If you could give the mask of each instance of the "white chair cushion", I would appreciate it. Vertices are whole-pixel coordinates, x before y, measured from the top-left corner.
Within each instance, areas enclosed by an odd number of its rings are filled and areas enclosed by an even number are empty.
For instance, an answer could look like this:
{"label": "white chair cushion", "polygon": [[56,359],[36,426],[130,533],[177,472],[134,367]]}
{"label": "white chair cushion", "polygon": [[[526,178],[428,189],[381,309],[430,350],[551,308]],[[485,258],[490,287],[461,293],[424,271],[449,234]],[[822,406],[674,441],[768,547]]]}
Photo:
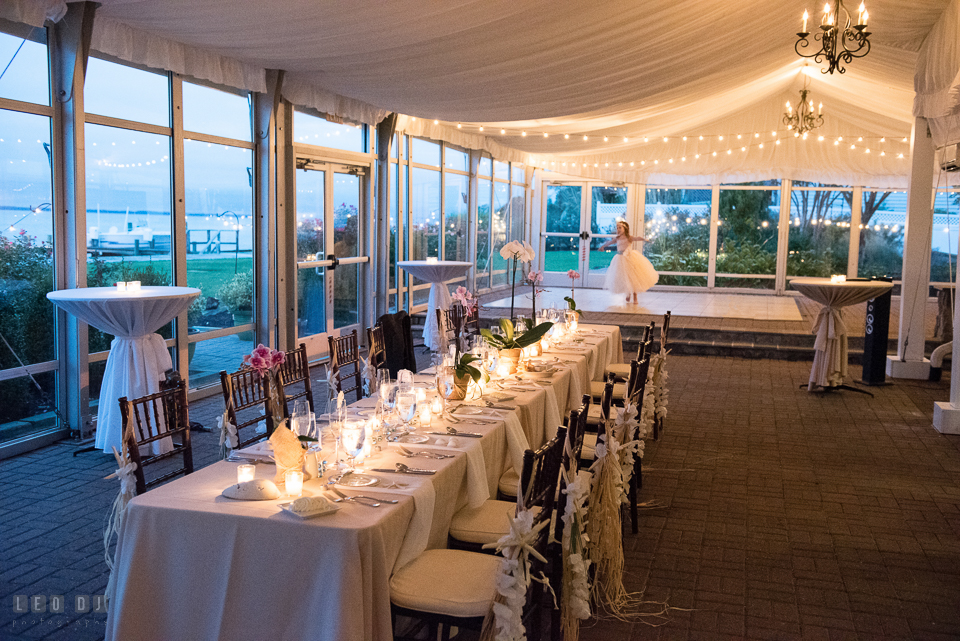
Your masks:
{"label": "white chair cushion", "polygon": [[451,537],[459,541],[482,544],[495,542],[509,532],[510,524],[515,515],[517,502],[507,501],[488,500],[481,506],[477,508],[465,507],[454,514],[449,531]]}
{"label": "white chair cushion", "polygon": [[496,594],[496,579],[502,557],[458,550],[435,549],[426,551],[395,573],[390,579],[391,601],[398,606],[423,612],[459,617],[485,617],[492,607]]}
{"label": "white chair cushion", "polygon": [[[605,386],[604,382],[594,381],[590,383],[590,393],[594,399],[600,399],[603,393]],[[613,396],[614,399],[621,399],[625,396],[626,390],[626,383],[617,383],[614,385]]]}
{"label": "white chair cushion", "polygon": [[620,364],[611,364],[606,367],[604,373],[604,378],[612,372],[618,379],[627,379],[631,372],[631,365],[622,363]]}
{"label": "white chair cushion", "polygon": [[596,449],[596,444],[598,436],[596,433],[586,432],[584,436],[583,444],[581,452],[581,460],[585,460],[589,461],[595,459],[596,455],[595,451]]}
{"label": "white chair cushion", "polygon": [[498,488],[501,493],[506,496],[516,496],[519,484],[519,475],[513,467],[504,472],[499,481]]}

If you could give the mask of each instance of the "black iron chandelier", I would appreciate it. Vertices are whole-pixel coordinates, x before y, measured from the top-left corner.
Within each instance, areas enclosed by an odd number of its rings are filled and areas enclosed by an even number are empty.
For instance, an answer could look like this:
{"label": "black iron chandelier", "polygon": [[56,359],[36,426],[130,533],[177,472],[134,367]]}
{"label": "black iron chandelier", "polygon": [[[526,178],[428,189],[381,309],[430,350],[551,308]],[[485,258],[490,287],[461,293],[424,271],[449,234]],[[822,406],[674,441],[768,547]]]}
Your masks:
{"label": "black iron chandelier", "polygon": [[809,15],[805,10],[802,17],[803,24],[802,31],[797,33],[799,38],[794,46],[796,51],[801,57],[813,58],[818,64],[826,61],[829,66],[820,73],[845,73],[844,64],[849,64],[853,59],[867,56],[871,47],[869,39],[870,33],[865,30],[869,16],[862,1],[859,7],[856,24],[852,23],[851,15],[844,6],[843,0],[835,0],[836,9],[831,8],[831,1],[825,4],[819,28],[820,32],[815,34],[813,39],[822,43],[820,49],[812,53],[804,53],[810,46],[808,27]]}
{"label": "black iron chandelier", "polygon": [[823,125],[822,108],[822,101],[814,115],[813,100],[807,100],[808,92],[805,86],[800,92],[800,100],[795,113],[789,100],[786,103],[787,111],[783,117],[783,122],[789,129],[794,131],[795,136],[803,135],[807,132]]}

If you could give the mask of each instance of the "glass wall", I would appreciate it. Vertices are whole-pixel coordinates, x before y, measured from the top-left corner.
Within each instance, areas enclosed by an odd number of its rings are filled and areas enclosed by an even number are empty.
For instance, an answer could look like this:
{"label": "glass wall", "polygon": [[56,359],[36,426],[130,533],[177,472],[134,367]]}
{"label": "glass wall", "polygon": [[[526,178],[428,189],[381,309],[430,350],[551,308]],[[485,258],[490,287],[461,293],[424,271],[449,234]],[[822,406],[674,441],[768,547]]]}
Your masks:
{"label": "glass wall", "polygon": [[644,253],[660,273],[659,285],[688,285],[705,286],[709,256],[710,225],[712,194],[710,189],[670,188],[647,188],[646,194],[643,236],[649,240],[644,246]]}
{"label": "glass wall", "polygon": [[[183,81],[185,207],[187,286],[201,289],[201,295],[188,312],[188,330],[191,341],[188,352],[191,385],[195,387],[218,382],[220,370],[234,370],[254,346],[254,273],[253,159],[250,97],[246,94],[232,93]],[[204,334],[227,328],[243,328],[241,332],[206,340]],[[234,139],[232,144],[220,144],[202,139],[205,134]]]}
{"label": "glass wall", "polygon": [[858,276],[863,277],[886,276],[899,280],[902,276],[903,246],[907,204],[906,193],[901,191],[891,191],[863,190],[862,195],[861,220],[859,226],[858,257]]}
{"label": "glass wall", "polygon": [[934,217],[931,248],[931,274],[930,279],[932,283],[951,283],[957,280],[957,259],[958,233],[960,226],[960,189],[955,189],[938,191],[934,203]]}
{"label": "glass wall", "polygon": [[719,197],[716,263],[716,287],[745,287],[759,289],[775,289],[780,207],[780,192],[779,181],[771,181],[767,187],[721,188]]}
{"label": "glass wall", "polygon": [[[591,274],[605,274],[615,253],[611,251],[597,251],[599,247],[616,236],[616,219],[626,219],[627,191],[626,187],[594,186],[591,190],[591,210],[590,227],[591,237],[590,241],[589,266]],[[640,235],[637,231],[630,229],[632,235]]]}
{"label": "glass wall", "polygon": [[[50,94],[45,33],[42,29],[26,30],[18,35],[0,33],[0,66],[5,68],[0,78],[0,98],[18,102],[17,110],[7,109],[0,100],[0,287],[3,303],[0,307],[0,333],[9,345],[0,345],[0,445],[56,428],[57,363],[54,307],[45,296],[54,289],[54,232]],[[18,359],[27,365],[41,365],[35,378],[41,390],[20,370]]]}
{"label": "glass wall", "polygon": [[787,261],[787,277],[800,276],[828,277],[834,274],[846,274],[849,251],[849,238],[851,219],[850,205],[852,190],[848,188],[827,186],[814,183],[796,182],[792,188],[791,201],[791,220]]}

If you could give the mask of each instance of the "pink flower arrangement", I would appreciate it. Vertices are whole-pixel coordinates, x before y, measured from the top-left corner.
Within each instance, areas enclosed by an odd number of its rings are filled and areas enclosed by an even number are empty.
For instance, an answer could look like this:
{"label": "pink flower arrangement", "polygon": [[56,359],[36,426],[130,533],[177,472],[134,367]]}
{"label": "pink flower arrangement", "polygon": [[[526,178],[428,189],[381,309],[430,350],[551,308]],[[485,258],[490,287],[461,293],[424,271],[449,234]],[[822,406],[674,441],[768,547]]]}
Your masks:
{"label": "pink flower arrangement", "polygon": [[533,270],[528,273],[527,279],[531,284],[536,284],[544,281],[544,275],[542,271]]}
{"label": "pink flower arrangement", "polygon": [[568,277],[572,280],[576,280],[581,278],[581,277],[580,273],[575,270],[572,269],[567,272]]}
{"label": "pink flower arrangement", "polygon": [[243,364],[250,368],[257,370],[260,375],[285,362],[285,353],[260,344],[252,351],[252,353],[243,357]]}
{"label": "pink flower arrangement", "polygon": [[473,297],[472,293],[467,290],[464,286],[459,286],[451,297],[460,303],[464,308],[470,308],[476,305],[477,301]]}

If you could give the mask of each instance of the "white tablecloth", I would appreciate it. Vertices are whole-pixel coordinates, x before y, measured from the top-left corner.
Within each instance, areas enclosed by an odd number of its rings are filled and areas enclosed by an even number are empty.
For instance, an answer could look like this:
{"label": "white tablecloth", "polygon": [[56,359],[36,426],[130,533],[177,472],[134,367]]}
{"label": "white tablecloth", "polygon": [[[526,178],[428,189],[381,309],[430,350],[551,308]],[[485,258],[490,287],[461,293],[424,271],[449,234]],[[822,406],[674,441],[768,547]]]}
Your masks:
{"label": "white tablecloth", "polygon": [[418,279],[431,283],[427,312],[423,332],[424,345],[435,351],[441,349],[444,343],[440,336],[436,318],[436,309],[448,310],[453,302],[445,281],[463,276],[474,263],[457,261],[438,261],[434,262],[420,261],[400,261],[397,265]]}
{"label": "white tablecloth", "polygon": [[172,363],[163,338],[154,332],[187,308],[200,293],[200,289],[180,287],[144,287],[138,292],[119,292],[112,287],[61,290],[48,293],[47,297],[57,305],[80,320],[100,330],[115,336],[106,365],[100,395],[95,446],[99,449],[110,452],[112,447],[121,448],[122,430],[118,399],[124,397],[131,399],[157,392],[166,370],[171,368]]}
{"label": "white tablecloth", "polygon": [[834,387],[842,385],[848,371],[847,342],[847,332],[842,319],[842,307],[857,304],[871,299],[890,291],[893,283],[877,281],[850,281],[842,283],[831,283],[829,278],[798,278],[790,281],[791,285],[805,296],[823,305],[814,321],[812,332],[816,334],[814,359],[807,389],[812,392],[818,387]]}
{"label": "white tablecloth", "polygon": [[[303,521],[282,511],[278,505],[291,499],[257,502],[230,501],[218,495],[236,480],[236,464],[220,462],[132,499],[121,525],[116,555],[116,575],[105,639],[231,639],[392,640],[388,577],[427,548],[445,547],[453,513],[466,505],[476,506],[496,493],[501,473],[510,466],[521,467],[523,450],[551,435],[560,423],[562,407],[572,405],[573,384],[561,399],[563,386],[522,383],[530,388],[504,404],[516,408],[506,412],[483,407],[479,416],[455,414],[462,421],[451,426],[485,435],[480,439],[459,437],[459,448],[449,448],[447,437],[431,437],[428,444],[407,446],[455,453],[453,460],[403,459],[392,442],[364,466],[371,468],[393,468],[397,462],[438,470],[432,477],[374,473],[380,477],[409,484],[405,489],[384,489],[382,485],[354,490],[341,488],[345,493],[397,499],[401,502],[376,509],[345,503],[336,514]],[[597,354],[592,360],[606,361],[613,350],[600,340],[583,353],[565,357],[567,369],[553,379],[581,377],[587,372],[588,352]],[[258,478],[273,478],[275,466],[259,464],[256,471]],[[322,479],[304,483],[306,492],[320,492]],[[602,328],[608,339],[619,338],[619,328]],[[434,377],[417,375],[416,385],[429,385]],[[363,399],[352,407],[373,407],[376,399]],[[429,430],[442,431],[449,423],[435,420]]]}

